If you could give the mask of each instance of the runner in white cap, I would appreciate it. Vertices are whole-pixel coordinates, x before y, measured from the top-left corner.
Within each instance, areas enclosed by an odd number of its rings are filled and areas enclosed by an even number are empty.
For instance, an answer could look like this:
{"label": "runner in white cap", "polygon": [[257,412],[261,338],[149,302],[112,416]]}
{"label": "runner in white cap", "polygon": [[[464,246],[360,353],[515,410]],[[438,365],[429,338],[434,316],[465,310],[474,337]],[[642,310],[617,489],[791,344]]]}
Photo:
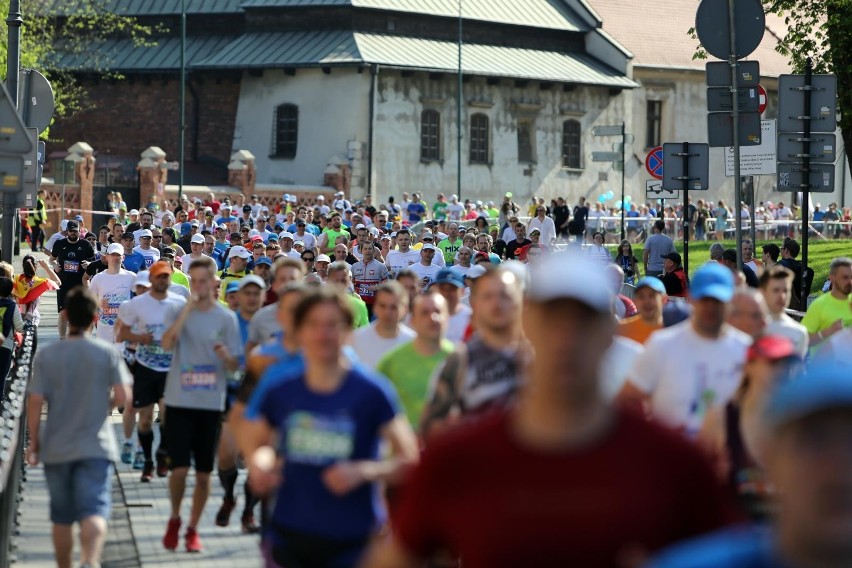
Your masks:
{"label": "runner in white cap", "polygon": [[117,321],[119,309],[122,303],[131,299],[136,279],[136,274],[121,268],[123,258],[124,248],[121,244],[113,243],[108,246],[104,256],[107,262],[107,270],[99,273],[92,278],[90,284],[90,289],[98,300],[99,305],[96,337],[112,343],[114,342],[114,329]]}
{"label": "runner in white cap", "polygon": [[421,281],[421,285],[423,289],[427,288],[434,280],[441,270],[440,266],[432,262],[437,254],[439,254],[439,250],[433,244],[424,244],[420,252],[420,262],[410,266],[410,269],[417,274]]}

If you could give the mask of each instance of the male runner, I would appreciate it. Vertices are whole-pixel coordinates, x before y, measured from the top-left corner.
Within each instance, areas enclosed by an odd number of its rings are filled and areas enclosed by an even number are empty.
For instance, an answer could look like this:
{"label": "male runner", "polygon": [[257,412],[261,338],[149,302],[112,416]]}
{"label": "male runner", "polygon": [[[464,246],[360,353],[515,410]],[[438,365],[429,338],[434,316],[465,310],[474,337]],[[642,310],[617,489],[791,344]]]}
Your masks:
{"label": "male runner", "polygon": [[[89,288],[98,300],[99,309],[96,333],[97,337],[111,343],[115,340],[114,332],[116,322],[121,304],[130,300],[136,279],[136,274],[121,268],[124,249],[119,243],[111,243],[102,258],[107,261],[107,270],[99,273],[93,277]],[[114,343],[120,346],[121,342]]]}
{"label": "male runner", "polygon": [[381,284],[375,289],[373,311],[376,319],[370,325],[356,330],[353,336],[353,347],[360,362],[374,371],[382,356],[401,344],[406,343],[414,339],[416,335],[412,330],[401,323],[408,311],[408,293],[399,282],[389,281]]}
{"label": "male runner", "polygon": [[70,290],[82,285],[83,276],[85,271],[82,264],[83,261],[92,261],[96,255],[91,244],[79,236],[79,224],[75,221],[68,221],[66,227],[66,238],[57,241],[50,249],[51,258],[55,265],[55,270],[62,283],[57,292],[57,308],[59,313],[58,330],[60,339],[64,339],[66,332],[66,316],[64,306],[64,298]]}

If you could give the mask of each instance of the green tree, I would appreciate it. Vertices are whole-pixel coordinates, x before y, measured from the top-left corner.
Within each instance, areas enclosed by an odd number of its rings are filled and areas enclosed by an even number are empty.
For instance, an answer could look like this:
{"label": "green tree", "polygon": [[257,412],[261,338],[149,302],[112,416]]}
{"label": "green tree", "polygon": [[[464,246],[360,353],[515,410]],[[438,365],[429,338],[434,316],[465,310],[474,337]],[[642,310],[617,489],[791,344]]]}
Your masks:
{"label": "green tree", "polygon": [[[21,0],[21,11],[24,22],[21,32],[21,67],[35,69],[44,74],[50,81],[55,92],[56,108],[54,119],[70,116],[86,107],[86,90],[75,75],[59,67],[58,63],[63,56],[86,54],[89,69],[107,78],[121,79],[121,76],[108,70],[108,60],[98,51],[97,46],[109,37],[130,37],[138,46],[150,45],[152,35],[156,30],[151,26],[141,24],[136,18],[123,15],[114,11],[115,0]],[[3,63],[1,73],[5,80],[6,62],[8,54],[8,37],[4,28],[0,36],[0,59]],[[9,11],[9,0],[0,0],[0,15],[4,20]]]}
{"label": "green tree", "polygon": [[[787,27],[787,33],[780,41],[777,50],[789,58],[796,73],[803,73],[807,59],[812,58],[814,73],[834,73],[837,77],[838,99],[841,134],[846,148],[852,148],[852,0],[764,0],[765,11],[782,16]],[[852,155],[847,151],[847,161],[852,168]]]}

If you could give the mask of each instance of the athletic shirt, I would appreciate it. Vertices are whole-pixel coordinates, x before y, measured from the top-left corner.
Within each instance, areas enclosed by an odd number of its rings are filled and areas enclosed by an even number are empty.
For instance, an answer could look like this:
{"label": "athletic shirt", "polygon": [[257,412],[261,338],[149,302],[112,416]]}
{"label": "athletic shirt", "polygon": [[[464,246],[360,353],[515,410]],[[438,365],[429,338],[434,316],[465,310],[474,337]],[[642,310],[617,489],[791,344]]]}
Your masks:
{"label": "athletic shirt", "polygon": [[773,487],[767,479],[764,471],[750,456],[744,442],[740,428],[741,418],[740,407],[733,402],[729,402],[725,407],[725,445],[730,461],[729,483],[735,497],[743,510],[753,522],[765,522],[772,518],[777,511],[772,504]]}
{"label": "athletic shirt", "polygon": [[323,232],[328,235],[325,250],[322,251],[326,253],[330,253],[334,250],[336,239],[340,236],[349,236],[349,232],[341,225],[341,228],[339,230],[335,230],[329,227],[326,227]]}
{"label": "athletic shirt", "polygon": [[[92,278],[90,285],[90,289],[97,297],[99,304],[96,334],[98,338],[110,342],[114,342],[114,329],[121,304],[131,299],[131,292],[135,284],[136,276],[129,271],[121,269],[118,274],[111,274],[105,271],[99,273]],[[102,302],[106,302],[105,307]]]}
{"label": "athletic shirt", "polygon": [[375,300],[375,289],[369,288],[379,284],[389,278],[389,272],[386,266],[375,259],[369,263],[365,265],[363,261],[356,262],[351,268],[354,288],[356,292],[366,304],[373,304]]}
{"label": "athletic shirt", "polygon": [[152,342],[146,345],[138,344],[136,350],[136,362],[154,371],[165,372],[169,370],[172,360],[172,352],[164,350],[161,345],[162,336],[174,320],[168,320],[171,306],[183,307],[185,299],[173,293],[169,292],[165,300],[157,300],[148,293],[135,297],[128,301],[122,303],[118,312],[118,318],[126,325],[131,326],[133,332],[139,334],[150,333],[153,337]]}
{"label": "athletic shirt", "polygon": [[460,395],[462,411],[466,414],[477,414],[493,408],[505,406],[512,400],[519,385],[523,362],[520,359],[518,350],[512,349],[495,350],[484,343],[479,336],[474,335],[467,344],[467,368]]}
{"label": "athletic shirt", "polygon": [[87,260],[92,260],[95,255],[92,245],[80,237],[76,242],[72,243],[66,239],[59,240],[51,249],[52,256],[56,257],[60,268],[58,273],[64,289],[69,290],[74,287],[82,284],[82,279],[84,272],[81,262]]}
{"label": "athletic shirt", "polygon": [[336,462],[378,460],[380,455],[381,430],[400,412],[396,394],[388,381],[357,365],[348,372],[336,392],[317,394],[307,387],[302,369],[285,367],[282,374],[271,375],[277,368],[272,366],[262,378],[245,411],[247,420],[264,420],[279,432],[279,453],[284,460],[283,483],[279,488],[271,524],[279,529],[296,531],[332,539],[362,539],[367,537],[386,521],[386,515],[377,483],[365,483],[343,496],[334,495],[322,480],[323,472]]}

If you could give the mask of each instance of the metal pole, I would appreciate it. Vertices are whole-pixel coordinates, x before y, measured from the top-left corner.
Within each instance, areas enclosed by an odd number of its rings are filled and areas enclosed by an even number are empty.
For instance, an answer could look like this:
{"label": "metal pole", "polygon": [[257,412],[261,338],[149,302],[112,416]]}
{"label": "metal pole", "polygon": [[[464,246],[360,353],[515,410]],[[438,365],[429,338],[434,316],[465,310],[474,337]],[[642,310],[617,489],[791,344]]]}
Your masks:
{"label": "metal pole", "polygon": [[186,8],[186,0],[181,0],[181,31],[180,54],[180,100],[179,153],[179,178],[178,203],[180,203],[183,191],[184,182],[185,160],[185,141],[186,119],[185,115],[186,79],[186,29],[187,25]]}
{"label": "metal pole", "polygon": [[622,122],[621,128],[622,146],[622,159],[621,161],[622,165],[621,188],[621,241],[625,241],[625,206],[626,208],[625,199],[625,165],[626,143],[626,123]]}
{"label": "metal pole", "polygon": [[463,46],[463,23],[462,0],[458,0],[458,44],[457,49],[458,53],[457,94],[457,196],[460,202],[461,200],[462,172],[462,150],[463,132],[462,130],[463,94],[462,50]]}
{"label": "metal pole", "polygon": [[802,284],[800,292],[801,296],[800,310],[804,312],[807,308],[807,300],[808,292],[804,285],[804,275],[808,265],[809,221],[811,146],[811,106],[812,92],[811,88],[812,82],[812,59],[807,57],[804,78],[805,87],[804,92],[804,103],[803,116],[806,117],[804,121],[803,176],[801,213],[802,211],[802,245],[801,249],[802,255]]}
{"label": "metal pole", "polygon": [[730,53],[729,62],[732,81],[731,93],[732,91],[733,131],[734,163],[735,197],[735,221],[737,262],[738,270],[743,271],[742,252],[742,218],[740,213],[741,209],[742,193],[740,170],[739,119],[739,106],[736,43],[734,0],[728,0],[729,31],[730,39]]}
{"label": "metal pole", "polygon": [[[8,16],[6,21],[8,29],[8,41],[6,79],[6,87],[13,104],[18,107],[19,90],[18,86],[21,48],[20,43],[20,31],[23,21],[20,9],[20,0],[10,0]],[[5,193],[3,197],[2,244],[0,248],[2,260],[8,262],[12,261],[16,236],[15,232],[16,202],[17,193]]]}
{"label": "metal pole", "polygon": [[689,174],[689,143],[684,141],[683,150],[684,154],[683,163],[684,178],[683,183],[683,209],[682,213],[683,233],[683,266],[684,274],[688,277],[688,248],[689,222],[688,217],[689,205],[688,196]]}
{"label": "metal pole", "polygon": [[757,202],[756,189],[754,181],[754,176],[750,176],[750,183],[749,183],[751,199],[750,208],[750,234],[753,250],[753,255],[756,251],[757,244],[756,235],[756,206]]}

